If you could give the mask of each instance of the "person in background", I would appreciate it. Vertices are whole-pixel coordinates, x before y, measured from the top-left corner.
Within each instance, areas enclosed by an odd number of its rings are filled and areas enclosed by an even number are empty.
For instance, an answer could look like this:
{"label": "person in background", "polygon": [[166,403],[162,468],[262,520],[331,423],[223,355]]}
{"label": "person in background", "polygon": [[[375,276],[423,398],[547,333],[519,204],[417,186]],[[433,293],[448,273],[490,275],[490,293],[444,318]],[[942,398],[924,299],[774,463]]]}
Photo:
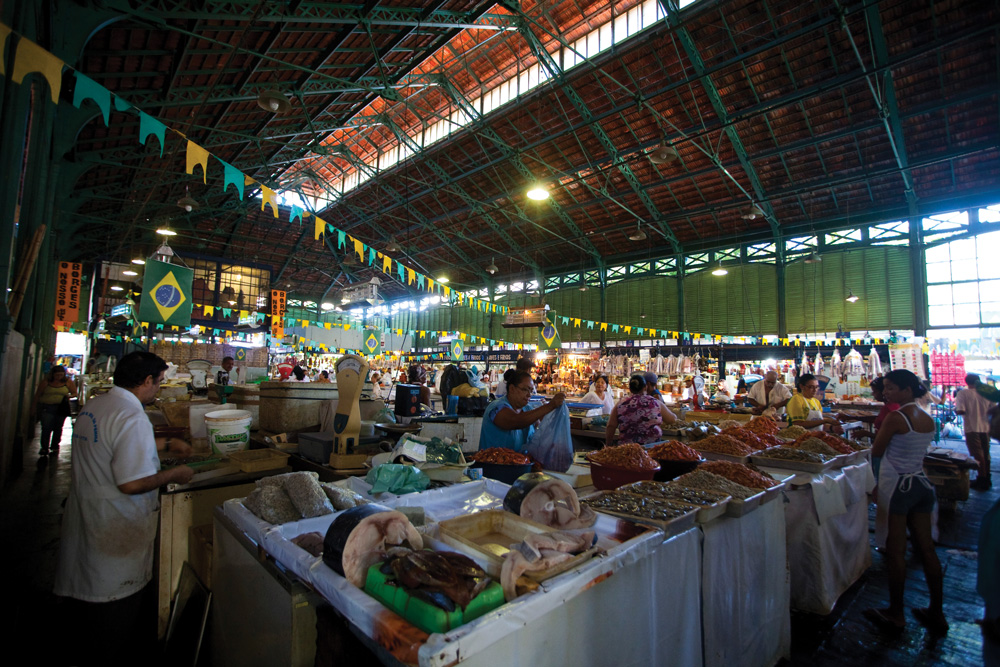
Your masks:
{"label": "person in background", "polygon": [[990,445],[988,412],[994,404],[976,390],[981,381],[978,375],[970,373],[965,378],[967,388],[960,390],[955,398],[955,413],[962,416],[966,442],[969,453],[978,463],[978,473],[976,479],[970,484],[970,488],[981,491],[992,489],[990,466]]}
{"label": "person in background", "polygon": [[726,380],[720,380],[717,384],[716,392],[716,396],[724,399],[728,399],[728,401],[732,401],[733,395],[728,391]]}
{"label": "person in background", "polygon": [[230,373],[234,367],[234,358],[230,356],[227,356],[223,358],[221,365],[221,370],[217,372],[216,384],[221,385],[227,385],[231,383]]}
{"label": "person in background", "polygon": [[69,397],[77,395],[77,389],[73,381],[67,376],[65,367],[57,365],[51,368],[39,385],[34,398],[34,411],[41,423],[41,431],[39,455],[44,456],[49,453],[58,454],[64,421],[70,414]]}
{"label": "person in background", "polygon": [[886,402],[884,398],[884,378],[880,377],[871,381],[870,386],[874,400],[883,403],[882,407],[877,415],[864,415],[857,417],[858,421],[868,423],[872,425],[872,429],[869,433],[874,438],[888,414],[898,409],[898,404]]}
{"label": "person in background", "polygon": [[419,365],[410,365],[407,370],[408,384],[419,386],[419,402],[433,409],[430,389],[426,385],[427,374],[425,369]]}
{"label": "person in background", "polygon": [[306,372],[301,366],[297,365],[292,368],[292,374],[284,381],[289,382],[308,382],[310,381],[306,374]]}
{"label": "person in background", "polygon": [[822,430],[827,429],[835,433],[842,433],[843,430],[835,414],[824,418],[821,402],[815,397],[819,390],[819,383],[815,375],[807,373],[799,376],[797,380],[799,393],[793,396],[787,403],[787,412],[790,425],[794,424],[810,430]]}
{"label": "person in background", "polygon": [[[530,374],[536,365],[533,360],[523,357],[517,360],[514,370],[521,372],[526,372]],[[507,377],[507,373],[504,373],[503,379],[498,382],[495,394],[496,398],[500,398],[506,395],[508,387]]]}
{"label": "person in background", "polygon": [[320,372],[318,377],[313,381],[317,383],[330,383],[331,381],[329,375],[329,373],[326,369]]}
{"label": "person in background", "polygon": [[581,399],[581,403],[602,404],[601,411],[601,415],[610,415],[615,405],[611,390],[606,376],[599,374],[594,377],[593,388]]}
{"label": "person in background", "polygon": [[934,636],[947,634],[949,627],[943,612],[943,575],[932,537],[932,515],[936,502],[935,489],[923,472],[923,459],[935,436],[935,424],[933,418],[915,403],[927,390],[912,372],[898,368],[884,377],[884,396],[886,401],[900,404],[900,408],[887,416],[877,434],[872,449],[872,463],[877,482],[877,504],[888,507],[889,515],[885,545],[885,554],[889,584],[889,608],[864,610],[863,615],[882,631],[897,634],[905,628],[904,605],[904,591],[906,575],[906,543],[908,530],[915,550],[920,553],[930,598],[930,607],[913,610],[914,615]]}
{"label": "person in background", "polygon": [[646,382],[642,375],[634,375],[630,378],[629,387],[630,395],[620,401],[612,411],[607,424],[605,446],[613,445],[616,429],[622,443],[635,442],[643,445],[663,439],[661,425],[675,423],[676,417],[660,399],[645,393]]}
{"label": "person in background", "polygon": [[792,394],[785,385],[778,381],[778,373],[772,370],[766,373],[763,380],[757,382],[750,388],[747,398],[752,407],[755,414],[762,414],[764,410],[771,408],[775,409],[776,416],[781,417],[785,412],[786,407],[792,398]]}
{"label": "person in background", "polygon": [[170,483],[189,483],[195,471],[184,464],[162,471],[156,450],[167,448],[181,456],[190,456],[191,446],[177,439],[157,438],[143,407],[154,400],[168,367],[164,360],[148,352],[132,352],[121,359],[114,374],[114,386],[108,393],[89,400],[74,426],[70,493],[63,518],[54,594],[67,598],[65,622],[61,623],[74,665],[109,665],[130,664],[150,657],[156,649],[156,605],[152,569],[159,514],[159,488]]}
{"label": "person in background", "polygon": [[653,396],[662,402],[665,402],[663,397],[657,386],[658,378],[657,374],[651,371],[647,371],[643,373],[643,379],[646,384],[645,393],[648,395]]}
{"label": "person in background", "polygon": [[536,408],[530,410],[526,409],[530,399],[534,392],[534,384],[530,373],[526,370],[509,369],[503,376],[507,391],[505,395],[492,401],[487,407],[483,417],[480,438],[480,450],[495,447],[504,447],[522,453],[526,452],[529,441],[534,434],[535,424],[543,417],[564,404],[565,395],[561,392],[554,395],[551,400]]}

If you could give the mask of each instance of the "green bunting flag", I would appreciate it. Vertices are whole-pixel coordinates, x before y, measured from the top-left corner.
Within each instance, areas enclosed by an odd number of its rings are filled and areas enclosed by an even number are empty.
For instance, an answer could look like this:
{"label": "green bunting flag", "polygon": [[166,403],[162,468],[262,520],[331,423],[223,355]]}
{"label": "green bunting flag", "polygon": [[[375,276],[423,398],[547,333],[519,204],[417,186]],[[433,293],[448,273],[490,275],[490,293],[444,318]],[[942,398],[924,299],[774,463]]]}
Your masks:
{"label": "green bunting flag", "polygon": [[193,304],[191,297],[192,292],[193,270],[184,267],[157,261],[150,261],[145,264],[142,294],[140,304],[139,319],[146,322],[167,324],[177,326],[190,326]]}

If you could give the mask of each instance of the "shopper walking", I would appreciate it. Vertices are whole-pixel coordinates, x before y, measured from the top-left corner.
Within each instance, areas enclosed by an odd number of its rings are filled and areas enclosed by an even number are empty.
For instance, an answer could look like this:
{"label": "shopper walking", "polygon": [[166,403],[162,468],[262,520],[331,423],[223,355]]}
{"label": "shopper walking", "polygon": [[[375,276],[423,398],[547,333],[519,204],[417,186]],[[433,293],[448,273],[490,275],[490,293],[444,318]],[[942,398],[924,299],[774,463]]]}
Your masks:
{"label": "shopper walking", "polygon": [[41,423],[41,433],[39,455],[44,456],[50,453],[57,454],[59,449],[64,421],[70,414],[70,397],[77,395],[77,389],[73,381],[68,378],[65,366],[57,365],[51,367],[37,389],[34,400],[34,411]]}
{"label": "shopper walking", "polygon": [[963,418],[965,438],[969,454],[978,462],[978,476],[969,487],[978,490],[987,490],[991,488],[989,422],[988,413],[993,403],[976,390],[981,381],[978,375],[969,373],[965,379],[967,387],[958,392],[955,401],[955,412]]}

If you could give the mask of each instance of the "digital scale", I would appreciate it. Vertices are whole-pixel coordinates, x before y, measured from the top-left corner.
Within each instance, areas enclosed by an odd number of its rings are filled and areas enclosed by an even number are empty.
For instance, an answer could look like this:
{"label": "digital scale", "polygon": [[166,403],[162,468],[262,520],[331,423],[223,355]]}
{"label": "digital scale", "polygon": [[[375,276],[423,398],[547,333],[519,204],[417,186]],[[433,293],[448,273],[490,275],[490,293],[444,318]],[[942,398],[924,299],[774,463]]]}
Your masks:
{"label": "digital scale", "polygon": [[353,469],[362,467],[368,455],[356,453],[361,441],[360,433],[361,419],[359,402],[363,385],[369,370],[369,366],[364,358],[357,355],[349,354],[337,360],[334,365],[338,394],[338,400],[333,422],[334,432],[334,441],[330,459],[330,466],[336,469]]}

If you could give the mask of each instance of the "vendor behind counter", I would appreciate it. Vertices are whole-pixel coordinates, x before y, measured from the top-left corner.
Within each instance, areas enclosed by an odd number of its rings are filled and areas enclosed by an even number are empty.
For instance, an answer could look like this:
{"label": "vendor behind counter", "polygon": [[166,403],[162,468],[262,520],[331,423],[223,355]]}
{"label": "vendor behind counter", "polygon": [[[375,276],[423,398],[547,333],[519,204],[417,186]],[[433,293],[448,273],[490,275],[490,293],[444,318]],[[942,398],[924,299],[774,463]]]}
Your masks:
{"label": "vendor behind counter", "polygon": [[536,423],[543,417],[563,405],[565,398],[564,393],[558,393],[548,402],[532,409],[528,409],[529,400],[534,392],[534,384],[529,372],[522,370],[508,370],[503,374],[508,393],[488,404],[483,418],[480,437],[480,449],[504,447],[524,454],[534,433]]}

